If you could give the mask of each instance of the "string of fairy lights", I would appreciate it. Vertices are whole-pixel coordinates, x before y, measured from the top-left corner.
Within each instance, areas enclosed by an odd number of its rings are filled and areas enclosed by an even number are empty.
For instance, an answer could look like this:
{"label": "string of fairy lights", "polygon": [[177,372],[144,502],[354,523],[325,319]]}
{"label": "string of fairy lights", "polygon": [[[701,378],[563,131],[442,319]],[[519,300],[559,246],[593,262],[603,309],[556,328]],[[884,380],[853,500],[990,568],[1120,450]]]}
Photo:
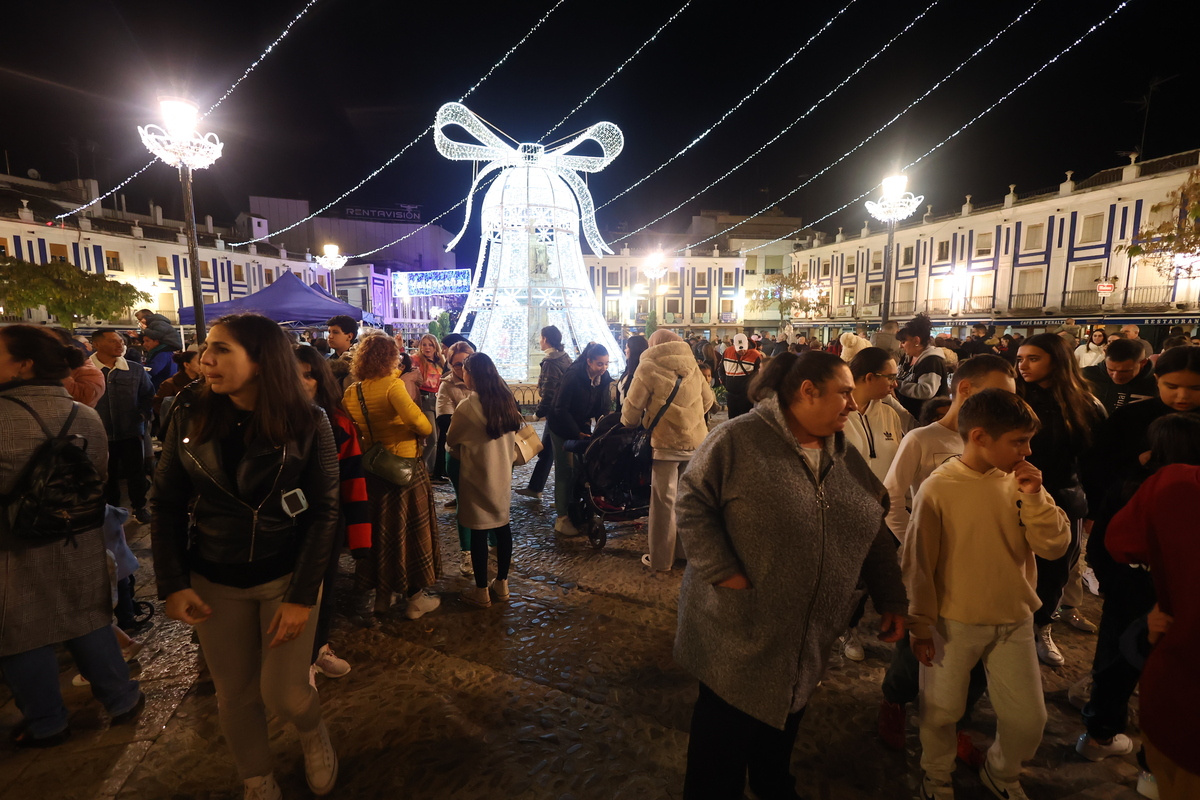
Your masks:
{"label": "string of fairy lights", "polygon": [[[284,39],[295,25],[320,0],[309,0],[306,4],[287,24],[282,31],[260,54],[200,118],[205,118],[218,108]],[[79,212],[114,195],[136,178],[145,172],[159,160],[154,158],[110,190],[85,204],[62,214],[54,216],[56,220],[62,220]]]}
{"label": "string of fairy lights", "polygon": [[[1129,5],[1132,0],[1124,0],[1103,18],[1091,26],[1065,48],[1056,54],[995,101],[902,169],[908,170],[920,163],[1003,103],[1026,85],[1076,47],[1089,36],[1101,28]],[[792,237],[804,230],[829,218],[869,196],[879,188],[878,184],[858,196],[800,228],[770,241],[751,248],[747,248],[746,252],[758,250]]]}
{"label": "string of fairy lights", "polygon": [[[258,242],[288,231],[308,222],[317,216],[327,211],[351,195],[398,160],[409,150],[435,129],[430,125],[400,150],[348,190],[313,213],[282,228],[267,233],[262,236],[231,244],[235,247]],[[506,52],[486,71],[484,75],[459,98],[460,103],[472,94],[520,47],[527,41],[566,0],[557,0],[551,8],[541,16],[519,41]]]}
{"label": "string of fairy lights", "polygon": [[858,0],[851,0],[832,16],[798,49],[789,56],[778,66],[735,104],[728,109],[712,124],[681,149],[650,172],[596,208],[597,212],[644,183],[691,150],[755,95],[812,44],[819,36],[830,28]]}
{"label": "string of fairy lights", "polygon": [[[941,0],[935,0],[915,17],[898,33],[890,39],[870,57],[863,62],[832,89],[808,108],[805,112],[778,132],[739,163],[686,199],[641,227],[614,240],[614,244],[643,231],[672,214],[710,190],[743,167],[790,131],[887,50],[935,7]],[[1042,0],[1035,0],[1034,6]]]}

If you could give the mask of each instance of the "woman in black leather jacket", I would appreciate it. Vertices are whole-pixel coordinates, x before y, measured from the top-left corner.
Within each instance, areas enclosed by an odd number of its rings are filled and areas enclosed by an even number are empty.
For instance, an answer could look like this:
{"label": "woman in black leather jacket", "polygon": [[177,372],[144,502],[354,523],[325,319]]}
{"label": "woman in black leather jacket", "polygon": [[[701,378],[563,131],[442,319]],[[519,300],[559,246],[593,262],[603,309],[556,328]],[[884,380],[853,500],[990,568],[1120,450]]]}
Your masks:
{"label": "woman in black leather jacket", "polygon": [[[1066,555],[1054,561],[1037,558],[1038,574],[1037,592],[1043,606],[1034,614],[1038,658],[1049,666],[1061,666],[1065,660],[1052,639],[1050,623],[1063,600],[1064,592],[1079,558],[1082,524],[1089,510],[1082,484],[1080,459],[1091,442],[1091,433],[1104,416],[1103,408],[1091,393],[1071,350],[1064,339],[1054,334],[1039,334],[1022,341],[1018,353],[1018,392],[1038,415],[1042,427],[1030,443],[1032,453],[1027,460],[1042,471],[1044,487],[1058,506],[1067,513],[1072,529],[1072,540]],[[1095,627],[1068,604],[1062,607],[1063,619],[1079,629],[1095,631]]]}
{"label": "woman in black leather jacket", "polygon": [[255,314],[223,316],[211,329],[201,365],[208,382],[194,398],[177,400],[154,479],[152,538],[159,597],[166,601],[166,614],[196,627],[217,690],[222,728],[250,798],[277,798],[280,792],[273,778],[266,719],[267,711],[294,724],[300,734],[309,786],[318,796],[333,790],[338,763],[321,717],[317,693],[307,682],[316,620],[309,621],[311,609],[317,604],[338,520],[338,460],[329,421],[304,393],[291,344],[273,321]]}

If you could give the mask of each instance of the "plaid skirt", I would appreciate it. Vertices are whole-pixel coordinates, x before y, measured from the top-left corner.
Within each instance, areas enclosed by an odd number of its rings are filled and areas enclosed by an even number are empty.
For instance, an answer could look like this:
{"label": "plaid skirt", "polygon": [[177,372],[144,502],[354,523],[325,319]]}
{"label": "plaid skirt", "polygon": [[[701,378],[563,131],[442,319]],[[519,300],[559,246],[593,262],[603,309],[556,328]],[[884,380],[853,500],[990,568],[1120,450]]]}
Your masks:
{"label": "plaid skirt", "polygon": [[356,561],[356,584],[358,589],[400,593],[407,597],[435,583],[441,575],[442,568],[439,545],[438,526],[431,482],[422,464],[418,464],[412,483],[407,488],[401,488],[369,473],[366,477],[372,524],[371,558]]}

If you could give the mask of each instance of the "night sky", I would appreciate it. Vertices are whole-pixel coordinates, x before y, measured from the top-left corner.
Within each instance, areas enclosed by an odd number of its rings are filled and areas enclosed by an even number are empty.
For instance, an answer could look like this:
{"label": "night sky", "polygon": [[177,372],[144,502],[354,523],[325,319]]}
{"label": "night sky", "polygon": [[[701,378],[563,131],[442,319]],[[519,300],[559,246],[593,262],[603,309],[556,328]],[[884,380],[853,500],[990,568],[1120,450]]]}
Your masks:
{"label": "night sky", "polygon": [[[320,0],[258,69],[201,126],[225,141],[224,158],[197,177],[197,209],[228,225],[253,194],[311,199],[315,209],[354,184],[429,126],[440,103],[459,98],[554,2],[478,3]],[[77,177],[71,141],[79,144],[80,174],[99,178],[102,192],[149,160],[134,126],[157,121],[157,94],[188,94],[207,109],[303,6],[303,0],[98,2],[8,4],[4,48],[0,50],[0,141],[17,176],[34,167],[51,182]],[[1197,2],[1131,0],[1129,7],[1018,93],[910,173],[910,186],[939,212],[957,208],[969,192],[977,205],[1001,199],[1011,182],[1022,192],[1059,183],[1071,168],[1077,180],[1128,160],[1119,153],[1140,149],[1145,115],[1142,100],[1157,79],[1145,133],[1145,159],[1200,147],[1196,54]],[[588,179],[598,205],[671,156],[726,111],[850,1],[740,3],[696,1],[551,139],[608,119],[623,128],[627,147],[610,168]],[[730,178],[659,225],[682,231],[701,207],[753,213],[838,157],[923,92],[1033,2],[942,0],[888,51],[783,138]],[[638,227],[684,199],[746,156],[824,95],[931,2],[857,0],[815,42],[692,152],[599,214],[601,228]],[[1117,6],[1120,0],[1041,0],[1028,17],[879,137],[783,204],[786,213],[814,220],[867,189],[895,167],[907,163],[982,110]],[[596,3],[567,0],[465,104],[520,141],[533,141],[586,95],[678,9],[683,0]],[[360,205],[424,204],[427,219],[461,199],[471,180],[471,164],[442,159],[429,136],[345,202]],[[130,209],[144,212],[151,197],[179,217],[178,183],[172,170],[159,164],[126,189]],[[858,205],[819,226],[857,230],[865,216]],[[477,239],[469,236],[459,255],[472,262]],[[442,223],[454,231],[463,219],[459,210]]]}

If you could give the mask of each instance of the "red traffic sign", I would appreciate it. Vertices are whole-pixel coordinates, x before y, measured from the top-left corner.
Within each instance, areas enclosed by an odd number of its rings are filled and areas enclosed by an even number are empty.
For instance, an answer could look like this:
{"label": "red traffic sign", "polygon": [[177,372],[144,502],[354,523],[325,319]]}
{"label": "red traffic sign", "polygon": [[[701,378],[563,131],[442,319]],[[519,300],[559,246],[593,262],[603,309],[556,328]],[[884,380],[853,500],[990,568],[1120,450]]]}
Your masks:
{"label": "red traffic sign", "polygon": [[1117,288],[1114,282],[1101,282],[1096,285],[1096,290],[1099,295],[1104,296],[1113,294]]}

